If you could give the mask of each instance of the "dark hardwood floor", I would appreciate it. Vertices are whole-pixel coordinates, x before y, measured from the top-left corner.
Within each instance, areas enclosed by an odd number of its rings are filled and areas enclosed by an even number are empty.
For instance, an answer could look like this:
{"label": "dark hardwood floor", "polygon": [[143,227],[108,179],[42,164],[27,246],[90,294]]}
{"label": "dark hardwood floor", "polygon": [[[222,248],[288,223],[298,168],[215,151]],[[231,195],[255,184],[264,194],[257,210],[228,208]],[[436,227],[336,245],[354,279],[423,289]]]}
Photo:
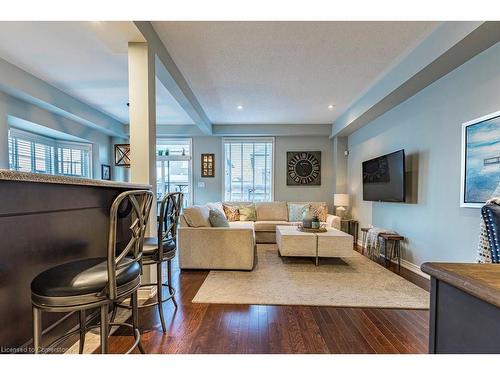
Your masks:
{"label": "dark hardwood floor", "polygon": [[[176,311],[171,302],[164,305],[164,309],[168,332],[163,335],[156,308],[140,310],[140,322],[143,346],[148,353],[331,353],[427,353],[428,341],[428,326],[429,314],[427,310],[408,310],[365,308],[345,308],[302,306],[224,305],[214,304],[192,304],[192,300],[208,273],[204,271],[181,271],[175,265],[173,279],[176,288],[179,307]],[[110,339],[110,352],[122,352],[133,343],[126,330],[118,330]],[[401,275],[423,287],[428,287],[427,280],[406,270]]]}

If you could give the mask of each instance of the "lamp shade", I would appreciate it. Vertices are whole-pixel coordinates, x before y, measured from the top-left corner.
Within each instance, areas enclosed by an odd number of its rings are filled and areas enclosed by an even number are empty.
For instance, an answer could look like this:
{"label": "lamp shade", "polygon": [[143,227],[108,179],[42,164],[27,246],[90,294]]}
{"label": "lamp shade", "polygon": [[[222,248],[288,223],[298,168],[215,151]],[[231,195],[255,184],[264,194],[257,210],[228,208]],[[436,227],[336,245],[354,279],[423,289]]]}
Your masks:
{"label": "lamp shade", "polygon": [[349,206],[349,194],[334,194],[334,205],[337,206]]}

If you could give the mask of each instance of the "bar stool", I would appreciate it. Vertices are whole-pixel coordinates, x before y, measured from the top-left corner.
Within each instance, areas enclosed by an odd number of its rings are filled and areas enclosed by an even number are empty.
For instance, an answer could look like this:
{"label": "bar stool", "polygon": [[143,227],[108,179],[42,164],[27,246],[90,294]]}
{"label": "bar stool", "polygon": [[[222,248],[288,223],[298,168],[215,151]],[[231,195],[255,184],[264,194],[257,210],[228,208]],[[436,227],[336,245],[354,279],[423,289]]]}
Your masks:
{"label": "bar stool", "polygon": [[[159,213],[157,237],[146,237],[144,240],[144,251],[142,261],[142,266],[152,265],[156,265],[157,279],[156,283],[141,284],[141,287],[157,286],[156,301],[139,306],[139,309],[157,306],[159,314],[163,332],[167,332],[163,314],[163,303],[171,299],[176,309],[178,306],[175,297],[175,290],[171,285],[171,262],[176,254],[176,239],[177,227],[183,200],[183,192],[166,193],[161,200]],[[113,311],[111,322],[115,318],[118,307],[130,309],[132,307],[117,302]],[[163,270],[162,266],[165,261],[167,265],[167,281],[163,283]],[[163,299],[163,287],[168,288],[168,295]]]}
{"label": "bar stool", "polygon": [[[107,253],[107,257],[81,259],[56,266],[41,273],[32,280],[31,287],[31,294],[33,318],[33,342],[35,353],[39,353],[43,350],[41,346],[42,330],[42,312],[69,312],[78,311],[80,318],[80,327],[53,341],[47,348],[54,347],[73,334],[80,333],[80,354],[83,350],[85,331],[94,327],[85,327],[85,309],[100,308],[100,329],[101,353],[108,353],[108,344],[109,326],[125,326],[132,329],[135,339],[134,343],[127,353],[131,353],[137,346],[144,353],[140,340],[140,333],[138,329],[137,291],[140,285],[141,260],[143,252],[143,242],[154,194],[146,190],[137,190],[123,192],[114,201],[110,210],[110,221]],[[132,324],[124,323],[110,323],[108,317],[109,308],[114,301],[130,297],[132,305]],[[117,232],[118,216],[123,213],[124,206],[126,211],[125,217],[131,217],[131,238],[122,251],[117,251]]]}

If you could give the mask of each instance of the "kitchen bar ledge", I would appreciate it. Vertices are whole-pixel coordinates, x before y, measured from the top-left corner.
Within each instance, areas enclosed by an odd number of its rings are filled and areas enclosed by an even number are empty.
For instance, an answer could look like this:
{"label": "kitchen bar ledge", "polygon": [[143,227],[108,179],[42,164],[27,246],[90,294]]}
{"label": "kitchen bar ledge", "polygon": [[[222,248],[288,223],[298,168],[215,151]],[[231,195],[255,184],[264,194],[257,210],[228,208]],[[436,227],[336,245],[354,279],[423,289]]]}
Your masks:
{"label": "kitchen bar ledge", "polygon": [[[2,322],[0,332],[0,344],[1,352],[5,353],[30,344],[32,335],[31,298],[30,283],[37,274],[51,267],[76,259],[107,256],[107,250],[110,208],[115,198],[121,193],[127,190],[150,189],[148,185],[76,178],[0,170],[0,321]],[[68,317],[56,313],[43,315],[44,345],[48,344],[48,339],[52,336],[56,337],[76,323],[75,316]],[[118,241],[127,240],[130,217],[119,219],[117,234]],[[65,318],[64,323],[51,330],[47,328]]]}
{"label": "kitchen bar ledge", "polygon": [[45,174],[15,171],[3,169],[0,169],[0,180],[13,181],[19,181],[54,184],[77,185],[91,186],[114,187],[119,188],[142,189],[151,189],[151,186],[146,184],[137,184],[122,182],[83,178],[67,176]]}
{"label": "kitchen bar ledge", "polygon": [[500,354],[500,264],[450,263],[424,263],[421,267],[422,271],[430,275],[431,279],[429,353],[460,354],[484,354],[493,353]]}

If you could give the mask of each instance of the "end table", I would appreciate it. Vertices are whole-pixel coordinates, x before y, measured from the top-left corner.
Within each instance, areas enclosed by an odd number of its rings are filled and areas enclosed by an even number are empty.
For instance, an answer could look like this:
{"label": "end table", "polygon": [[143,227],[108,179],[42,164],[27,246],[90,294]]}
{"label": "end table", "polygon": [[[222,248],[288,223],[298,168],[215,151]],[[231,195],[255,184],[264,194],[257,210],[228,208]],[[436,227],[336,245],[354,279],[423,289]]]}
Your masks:
{"label": "end table", "polygon": [[358,234],[358,229],[359,223],[357,220],[351,219],[342,219],[341,222],[341,230],[346,233],[351,234],[354,238],[354,246],[357,246]]}

